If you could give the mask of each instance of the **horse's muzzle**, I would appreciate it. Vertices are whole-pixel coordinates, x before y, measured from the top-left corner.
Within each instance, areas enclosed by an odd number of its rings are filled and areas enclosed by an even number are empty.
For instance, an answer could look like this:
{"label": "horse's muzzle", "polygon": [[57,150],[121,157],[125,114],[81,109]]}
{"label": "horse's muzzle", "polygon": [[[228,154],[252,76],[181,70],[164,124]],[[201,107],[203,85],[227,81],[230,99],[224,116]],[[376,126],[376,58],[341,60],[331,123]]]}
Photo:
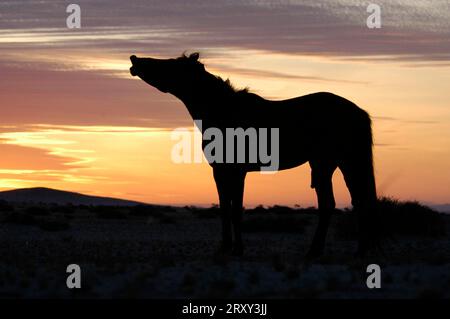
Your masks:
{"label": "horse's muzzle", "polygon": [[135,68],[134,64],[137,60],[137,57],[135,55],[131,55],[133,56],[130,56],[131,64],[132,62],[132,67],[130,69],[130,73],[132,76],[136,76],[137,74],[136,68]]}

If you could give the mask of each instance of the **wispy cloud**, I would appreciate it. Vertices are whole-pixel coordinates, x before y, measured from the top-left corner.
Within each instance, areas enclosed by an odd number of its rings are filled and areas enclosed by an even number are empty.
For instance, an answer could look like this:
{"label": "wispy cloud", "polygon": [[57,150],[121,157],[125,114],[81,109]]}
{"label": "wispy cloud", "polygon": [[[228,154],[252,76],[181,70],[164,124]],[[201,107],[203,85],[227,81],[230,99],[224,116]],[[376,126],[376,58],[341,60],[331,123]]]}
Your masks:
{"label": "wispy cloud", "polygon": [[404,123],[409,124],[437,124],[441,123],[437,120],[431,119],[428,120],[426,119],[415,119],[401,118],[385,116],[374,116],[373,118],[376,120],[384,121],[388,121]]}
{"label": "wispy cloud", "polygon": [[[86,183],[109,179],[103,175],[105,168],[97,169],[97,162],[104,154],[99,153],[95,145],[89,145],[86,140],[91,140],[93,135],[101,135],[100,138],[114,138],[115,135],[119,135],[123,138],[129,136],[130,142],[137,138],[143,137],[150,138],[161,132],[165,132],[165,129],[138,127],[58,125],[44,124],[26,125],[14,128],[10,126],[0,128],[0,150],[3,155],[0,159],[0,176],[2,180],[0,187],[5,188],[3,180],[7,180],[9,184],[13,182],[17,185],[18,181],[29,182],[55,182]],[[7,130],[2,133],[2,129]]]}
{"label": "wispy cloud", "polygon": [[230,48],[255,49],[294,54],[315,55],[339,58],[353,57],[357,58],[376,59],[381,56],[392,57],[407,61],[450,61],[450,44],[449,3],[445,0],[426,1],[382,0],[376,2],[382,7],[382,29],[370,30],[366,26],[368,3],[354,0],[338,0],[319,2],[313,0],[297,1],[236,1],[214,1],[202,0],[186,2],[179,0],[130,1],[124,2],[116,0],[105,2],[79,1],[82,11],[82,29],[70,30],[65,27],[65,1],[26,1],[0,2],[0,9],[2,13],[0,42],[11,48],[28,48],[32,45],[44,48],[69,48],[95,51],[100,48],[109,52],[126,52],[132,47],[137,51],[155,54],[173,54],[181,49]]}
{"label": "wispy cloud", "polygon": [[355,81],[343,79],[337,79],[329,78],[321,76],[312,76],[298,75],[279,72],[275,71],[265,70],[261,70],[245,68],[239,68],[226,65],[212,64],[210,69],[215,70],[215,69],[221,72],[231,72],[235,74],[253,77],[272,78],[288,80],[291,79],[298,80],[315,81],[322,82],[341,83],[358,84],[362,84],[366,85],[370,82],[359,81]]}

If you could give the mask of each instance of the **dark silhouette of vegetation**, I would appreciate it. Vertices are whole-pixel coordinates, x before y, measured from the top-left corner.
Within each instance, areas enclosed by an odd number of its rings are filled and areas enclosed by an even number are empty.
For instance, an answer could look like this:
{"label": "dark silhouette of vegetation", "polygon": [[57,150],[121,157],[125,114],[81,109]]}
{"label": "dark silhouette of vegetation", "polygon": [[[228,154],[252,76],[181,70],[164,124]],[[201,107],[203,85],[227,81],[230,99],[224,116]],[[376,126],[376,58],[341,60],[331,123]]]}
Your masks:
{"label": "dark silhouette of vegetation", "polygon": [[194,207],[188,207],[188,211],[189,209],[193,215],[201,219],[207,219],[216,218],[220,216],[220,209],[218,205],[212,205],[211,207],[202,209]]}
{"label": "dark silhouette of vegetation", "polygon": [[129,216],[135,217],[139,217],[152,218],[162,223],[168,224],[172,224],[176,223],[176,219],[166,214],[167,213],[171,213],[175,211],[174,208],[167,206],[163,206],[141,205],[137,205],[129,208]]}
{"label": "dark silhouette of vegetation", "polygon": [[[37,226],[42,230],[51,231],[62,231],[70,228],[69,220],[80,217],[84,213],[100,219],[122,220],[133,218],[144,218],[145,223],[150,218],[160,223],[167,224],[174,224],[177,220],[177,212],[175,208],[167,206],[138,205],[129,207],[117,206],[101,206],[47,205],[15,206],[6,202],[0,202],[0,221],[4,223]],[[418,202],[410,201],[401,201],[390,198],[384,197],[377,202],[380,222],[384,227],[379,231],[385,236],[442,237],[447,235],[444,215]],[[316,208],[311,207],[307,208],[293,207],[276,205],[267,207],[261,205],[244,210],[245,218],[242,223],[242,231],[249,233],[261,232],[278,233],[290,233],[305,232],[307,227],[312,226],[318,212]],[[346,210],[335,209],[332,213],[336,221],[336,233],[339,238],[353,240],[358,238],[358,217],[354,210]],[[222,213],[218,205],[213,205],[207,208],[203,208],[192,206],[185,206],[184,210],[190,212],[194,217],[205,220],[217,218]]]}
{"label": "dark silhouette of vegetation", "polygon": [[105,219],[126,219],[127,215],[125,209],[121,207],[111,206],[93,206],[92,205],[91,210],[98,218]]}
{"label": "dark silhouette of vegetation", "polygon": [[312,212],[317,214],[317,209],[295,209],[285,206],[276,205],[271,207],[265,208],[262,206],[258,206],[253,209],[245,210],[244,214],[245,218],[242,224],[242,230],[245,232],[268,232],[293,233],[304,232],[307,226],[311,225],[311,220],[308,214]]}
{"label": "dark silhouette of vegetation", "polygon": [[66,220],[62,218],[48,218],[50,219],[46,219],[40,220],[38,224],[39,228],[45,231],[51,231],[49,232],[56,231],[64,231],[70,229],[70,223]]}
{"label": "dark silhouette of vegetation", "polygon": [[129,214],[132,216],[143,217],[147,217],[154,216],[158,214],[162,214],[153,206],[149,205],[137,205],[133,207],[131,207]]}
{"label": "dark silhouette of vegetation", "polygon": [[55,205],[52,205],[50,209],[51,209],[52,213],[58,213],[66,215],[71,215],[75,213],[76,209],[87,209],[87,206],[83,205],[77,206],[71,204],[63,205],[53,204]]}
{"label": "dark silhouette of vegetation", "polygon": [[37,225],[37,219],[35,216],[21,212],[12,212],[8,214],[3,218],[3,222],[6,223],[21,225]]}
{"label": "dark silhouette of vegetation", "polygon": [[[63,269],[75,260],[84,265],[90,265],[83,278],[91,283],[90,289],[77,292],[81,298],[96,297],[204,297],[310,297],[353,296],[366,292],[363,297],[373,298],[373,292],[358,288],[366,280],[361,275],[361,262],[352,258],[353,242],[358,234],[357,214],[351,210],[334,210],[332,222],[334,226],[330,236],[340,244],[335,248],[328,247],[327,255],[311,263],[300,257],[298,246],[307,244],[304,240],[312,237],[318,216],[316,209],[284,206],[258,206],[244,211],[243,231],[249,238],[250,253],[240,261],[223,254],[216,254],[211,259],[216,243],[220,237],[215,228],[220,222],[214,218],[221,210],[215,205],[206,208],[188,207],[159,208],[141,207],[120,207],[123,219],[99,219],[94,206],[68,206],[70,213],[65,212],[65,205],[25,204],[11,204],[14,210],[0,211],[0,253],[3,262],[0,270],[0,295],[7,296],[12,293],[22,296],[64,295],[67,290],[61,283],[61,274],[54,269]],[[389,235],[384,256],[372,256],[364,261],[378,263],[382,266],[383,296],[398,296],[399,291],[409,297],[419,296],[423,297],[448,296],[448,267],[450,259],[446,229],[450,226],[450,215],[442,214],[416,202],[406,202],[383,198],[379,202],[380,217],[388,227],[386,231]],[[48,214],[31,215],[31,206],[50,210]],[[100,210],[103,215],[120,208],[103,206]],[[107,283],[108,287],[103,290],[101,283]]]}
{"label": "dark silhouette of vegetation", "polygon": [[[428,237],[442,237],[446,235],[446,222],[442,214],[426,206],[414,201],[401,201],[383,196],[378,202],[378,207],[379,217],[383,226],[380,230],[384,237],[401,236]],[[353,239],[357,237],[357,228],[358,230],[357,217],[353,211],[341,212],[337,217],[337,235],[342,238]]]}
{"label": "dark silhouette of vegetation", "polygon": [[9,213],[3,218],[3,222],[6,223],[20,225],[36,226],[45,231],[62,231],[70,229],[70,224],[64,216],[60,214],[53,214],[53,216],[49,216],[53,213],[46,207],[31,206],[33,207],[28,207],[20,211],[14,211]]}
{"label": "dark silhouette of vegetation", "polygon": [[48,207],[44,206],[30,206],[25,209],[25,213],[30,215],[37,216],[47,216],[51,214],[51,212]]}
{"label": "dark silhouette of vegetation", "polygon": [[13,206],[6,201],[2,200],[0,200],[0,212],[9,212],[14,211],[14,206]]}

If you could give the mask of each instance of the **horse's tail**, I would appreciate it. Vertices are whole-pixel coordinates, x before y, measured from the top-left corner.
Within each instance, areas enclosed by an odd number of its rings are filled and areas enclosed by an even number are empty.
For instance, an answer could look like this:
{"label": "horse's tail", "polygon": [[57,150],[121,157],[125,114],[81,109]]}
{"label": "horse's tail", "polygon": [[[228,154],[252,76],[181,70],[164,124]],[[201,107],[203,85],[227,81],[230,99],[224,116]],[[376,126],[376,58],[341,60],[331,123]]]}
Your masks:
{"label": "horse's tail", "polygon": [[366,113],[367,115],[364,136],[365,141],[362,147],[364,148],[363,152],[363,156],[365,156],[367,162],[366,166],[367,192],[368,200],[374,204],[375,204],[377,200],[377,196],[374,165],[373,152],[374,142],[373,144],[372,122],[370,116]]}
{"label": "horse's tail", "polygon": [[378,207],[378,203],[374,168],[373,145],[372,122],[370,116],[366,113],[365,120],[363,123],[363,130],[361,131],[360,142],[360,164],[359,174],[363,175],[360,180],[363,184],[360,184],[363,202],[359,212],[361,238],[363,246],[359,248],[363,250],[373,245],[378,246],[380,240],[383,236],[383,225]]}
{"label": "horse's tail", "polygon": [[345,154],[341,165],[339,165],[351,194],[353,206],[363,206],[372,205],[377,199],[375,179],[373,151],[373,145],[372,122],[368,113],[358,107],[358,111],[354,113],[351,119],[352,125],[348,134],[348,142],[345,148]]}

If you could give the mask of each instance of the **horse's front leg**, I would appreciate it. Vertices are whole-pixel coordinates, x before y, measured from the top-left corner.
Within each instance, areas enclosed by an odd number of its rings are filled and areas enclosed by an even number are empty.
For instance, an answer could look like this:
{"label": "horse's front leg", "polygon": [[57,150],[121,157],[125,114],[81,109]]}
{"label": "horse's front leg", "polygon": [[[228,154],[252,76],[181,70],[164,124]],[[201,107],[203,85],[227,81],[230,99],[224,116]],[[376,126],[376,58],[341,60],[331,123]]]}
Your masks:
{"label": "horse's front leg", "polygon": [[231,253],[232,249],[232,241],[231,218],[231,195],[229,191],[228,180],[226,173],[222,169],[218,168],[214,168],[213,173],[218,193],[222,226],[222,241],[219,250],[220,253]]}
{"label": "horse's front leg", "polygon": [[313,239],[310,249],[307,255],[308,258],[313,258],[321,256],[323,254],[325,246],[325,242],[331,216],[335,208],[335,201],[333,193],[332,180],[332,176],[335,169],[335,165],[318,165],[314,162],[310,162],[312,169],[312,183],[311,185],[316,191],[318,202],[319,216],[319,220]]}
{"label": "horse's front leg", "polygon": [[242,236],[242,230],[241,223],[242,225],[243,205],[244,185],[245,180],[246,172],[239,171],[233,174],[232,185],[233,185],[231,190],[232,194],[232,220],[234,236],[233,255],[242,256],[244,250]]}

